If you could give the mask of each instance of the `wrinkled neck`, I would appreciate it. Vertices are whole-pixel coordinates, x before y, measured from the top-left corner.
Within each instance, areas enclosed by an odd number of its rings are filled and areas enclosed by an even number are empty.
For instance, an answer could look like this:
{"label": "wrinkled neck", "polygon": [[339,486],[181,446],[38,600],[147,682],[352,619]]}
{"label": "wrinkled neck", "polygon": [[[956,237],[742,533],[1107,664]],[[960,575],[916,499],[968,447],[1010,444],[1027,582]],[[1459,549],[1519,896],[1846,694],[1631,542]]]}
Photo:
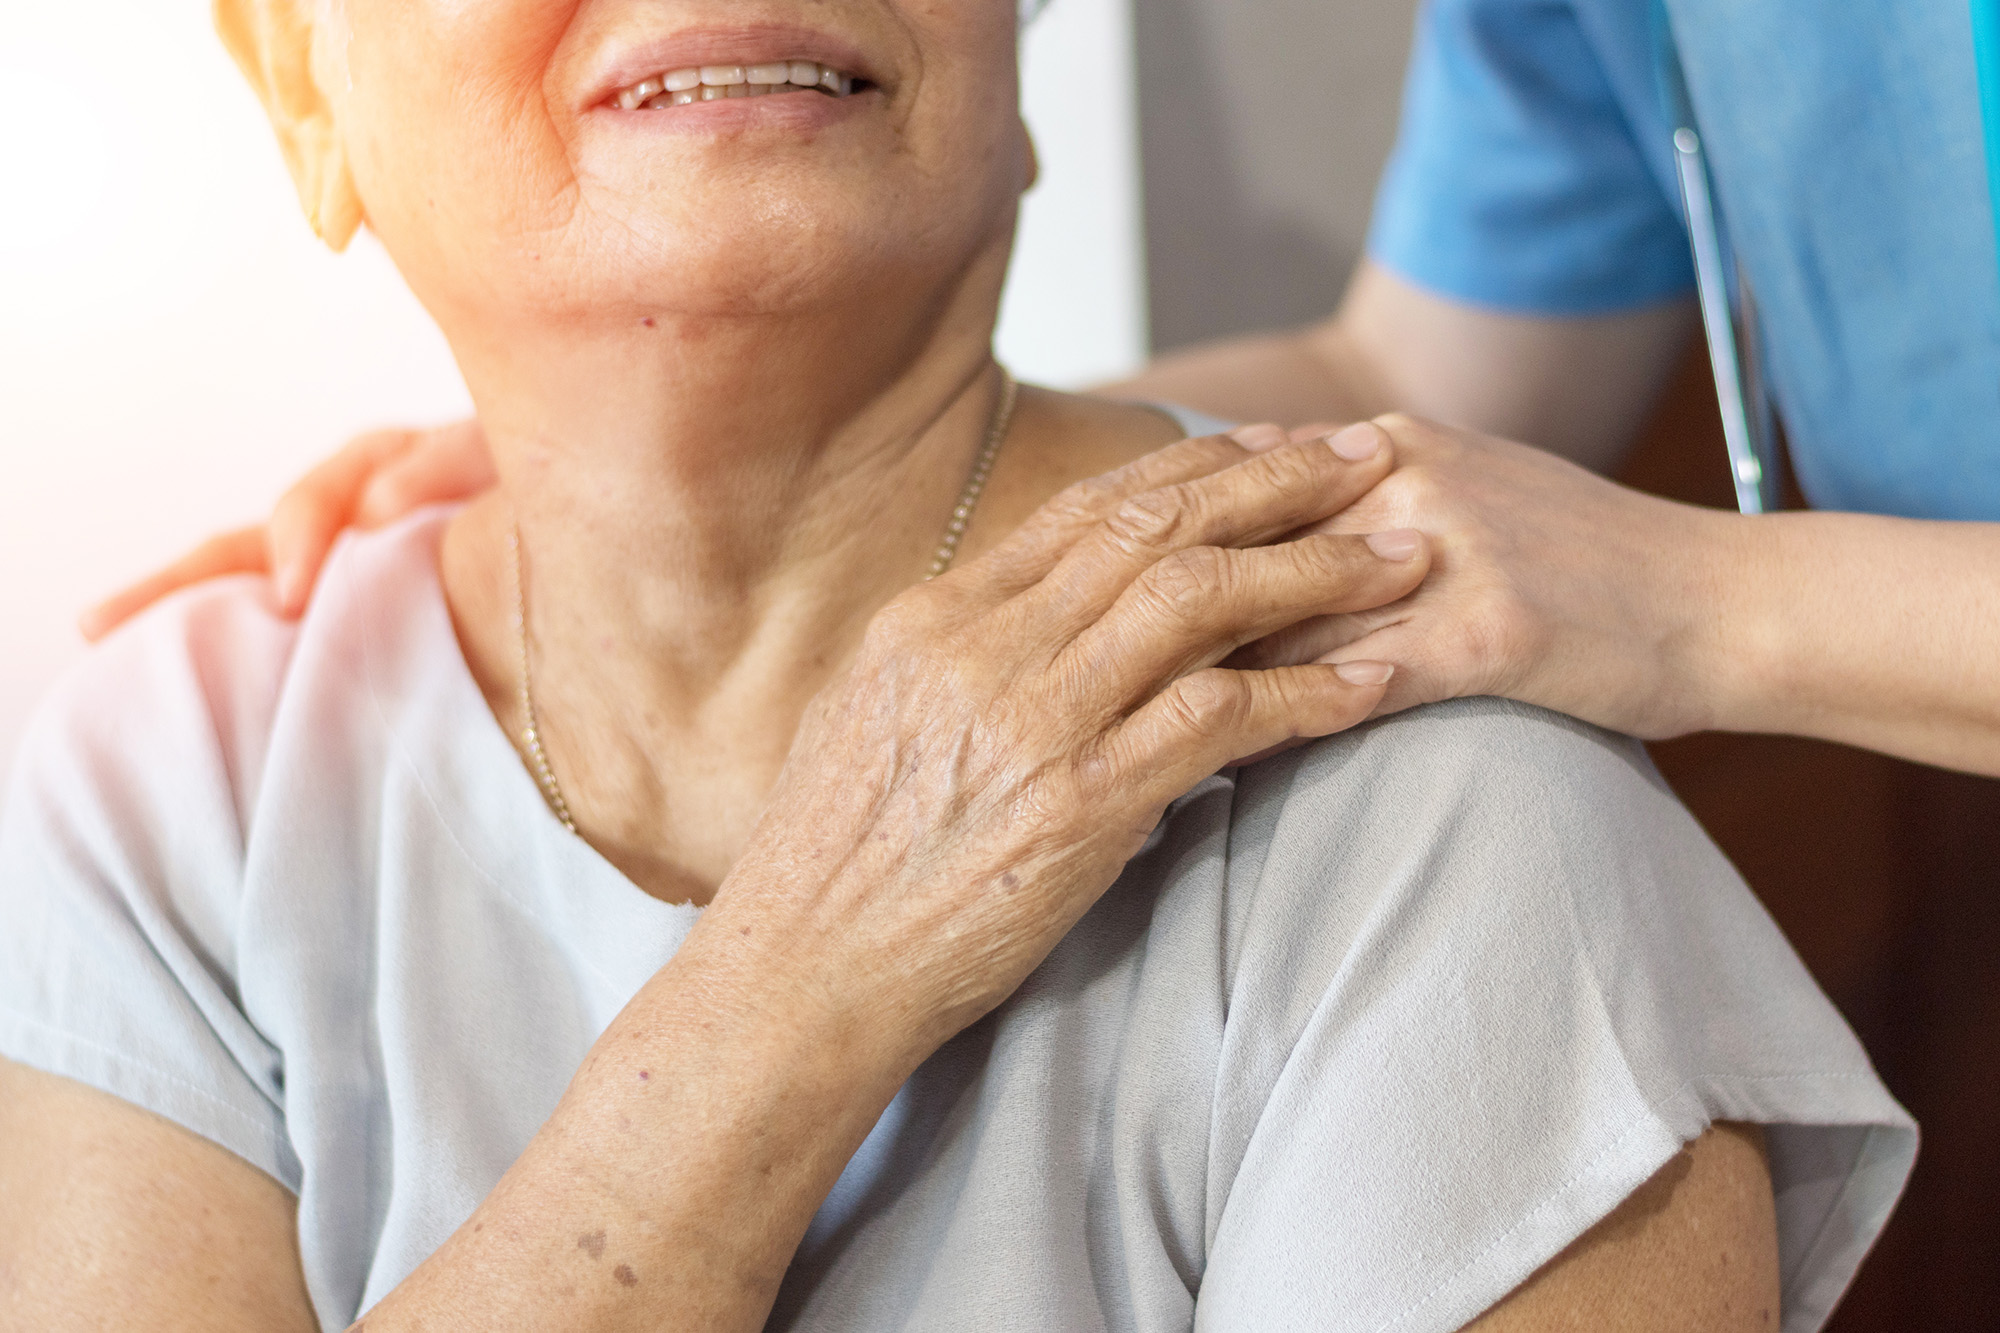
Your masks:
{"label": "wrinkled neck", "polygon": [[658,315],[623,328],[570,330],[535,338],[513,337],[467,369],[526,556],[527,586],[541,652],[557,661],[579,653],[578,668],[603,669],[605,627],[663,688],[698,694],[758,651],[782,651],[807,664],[851,638],[880,603],[921,576],[987,425],[999,387],[989,348],[1002,266],[986,262],[930,309],[829,310],[737,317]]}

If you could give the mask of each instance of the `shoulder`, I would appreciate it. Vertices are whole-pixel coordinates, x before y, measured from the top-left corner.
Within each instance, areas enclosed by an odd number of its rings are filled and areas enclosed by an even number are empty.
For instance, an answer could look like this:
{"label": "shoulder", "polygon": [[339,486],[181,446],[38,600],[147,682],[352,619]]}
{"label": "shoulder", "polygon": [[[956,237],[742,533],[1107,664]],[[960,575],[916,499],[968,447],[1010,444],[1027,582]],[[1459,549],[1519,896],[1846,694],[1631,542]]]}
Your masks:
{"label": "shoulder", "polygon": [[1544,710],[1497,699],[1471,699],[1412,710],[1243,771],[1238,780],[1229,833],[1229,966],[1236,985],[1263,996],[1288,996],[1283,1027],[1299,1032],[1310,1018],[1422,1024],[1472,991],[1489,992],[1475,1023],[1497,1040],[1503,1027],[1540,1028],[1565,1040],[1588,1029],[1663,1097],[1705,1033],[1745,1044],[1772,1033],[1800,1054],[1866,1070],[1857,1045],[1739,875],[1669,789],[1638,742]]}
{"label": "shoulder", "polygon": [[30,723],[18,753],[6,820],[15,838],[26,835],[21,823],[67,823],[72,833],[102,847],[177,839],[198,803],[210,825],[222,820],[233,834],[248,814],[246,797],[256,784],[272,719],[299,629],[277,613],[265,579],[245,576],[211,581],[173,596],[116,631],[59,680]]}
{"label": "shoulder", "polygon": [[204,956],[226,963],[234,954],[233,938],[250,848],[267,815],[268,793],[280,769],[299,770],[321,785],[364,745],[370,723],[368,654],[406,660],[438,636],[409,634],[382,651],[383,629],[422,623],[417,613],[438,594],[433,561],[440,521],[434,516],[342,543],[305,618],[295,623],[279,615],[264,578],[236,577],[200,584],[162,602],[102,642],[60,680],[32,719],[17,754],[0,819],[0,928],[24,940],[25,923],[59,910],[93,921],[85,936],[133,927],[153,935],[168,931]]}
{"label": "shoulder", "polygon": [[[1684,1145],[1720,1119],[1773,1125],[1778,1154],[1840,1156],[1866,1202],[1838,1224],[1839,1240],[1805,1258],[1802,1238],[1825,1234],[1832,1212],[1813,1203],[1780,1210],[1797,1265],[1786,1277],[1837,1291],[1885,1219],[1913,1147],[1907,1119],[1875,1078],[1865,1054],[1732,868],[1667,789],[1637,743],[1538,709],[1482,698],[1413,710],[1240,772],[1229,818],[1226,888],[1229,1030],[1221,1046],[1213,1168],[1231,1181],[1205,1295],[1259,1327],[1332,1292],[1320,1279],[1292,1281],[1331,1247],[1356,1277],[1357,1327],[1458,1328],[1601,1219]],[[1780,1194],[1798,1183],[1780,1168]]]}
{"label": "shoulder", "polygon": [[1388,909],[1447,915],[1570,914],[1587,885],[1632,896],[1673,884],[1678,891],[1737,892],[1734,873],[1665,785],[1638,743],[1563,716],[1503,700],[1481,698],[1436,705],[1399,714],[1242,771],[1232,818],[1232,886],[1245,894],[1246,929],[1273,917],[1335,931],[1354,928],[1356,912]]}
{"label": "shoulder", "polygon": [[[301,803],[272,802],[267,793],[282,780],[322,793],[365,744],[367,692],[351,661],[374,621],[407,622],[422,603],[423,564],[435,537],[421,522],[345,544],[322,579],[322,589],[302,624],[278,616],[262,579],[237,578],[204,584],[167,600],[110,637],[57,684],[24,737],[0,819],[0,1056],[110,1092],[220,1144],[294,1188],[300,1171],[284,1131],[282,1059],[266,1027],[248,1017],[244,995],[254,857],[260,828],[296,824]],[[288,881],[313,859],[308,854],[283,868]],[[281,834],[283,847],[318,846]]]}
{"label": "shoulder", "polygon": [[434,513],[378,533],[343,540],[322,577],[321,590],[301,622],[280,615],[265,577],[239,576],[205,582],[162,601],[99,644],[56,684],[28,727],[17,760],[9,810],[56,804],[81,817],[94,806],[106,833],[136,834],[182,818],[205,799],[210,819],[226,817],[236,833],[249,820],[280,710],[302,668],[354,641],[360,620],[402,615],[426,582],[435,589],[434,559],[440,521]]}

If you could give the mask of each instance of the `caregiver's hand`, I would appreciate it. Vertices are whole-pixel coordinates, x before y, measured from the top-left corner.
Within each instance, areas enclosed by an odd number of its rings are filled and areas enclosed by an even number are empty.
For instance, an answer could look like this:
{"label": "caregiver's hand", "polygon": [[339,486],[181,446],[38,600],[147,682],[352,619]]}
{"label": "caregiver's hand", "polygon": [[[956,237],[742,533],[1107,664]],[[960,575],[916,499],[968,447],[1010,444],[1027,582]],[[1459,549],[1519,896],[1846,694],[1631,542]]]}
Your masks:
{"label": "caregiver's hand", "polygon": [[1401,467],[1372,493],[1323,525],[1335,533],[1409,526],[1432,539],[1433,571],[1414,596],[1395,606],[1301,624],[1238,654],[1238,666],[1375,658],[1399,667],[1382,710],[1458,696],[1492,694],[1538,704],[1644,737],[1661,738],[1703,729],[1797,735],[1859,746],[1926,763],[2000,777],[2000,524],[1913,520],[1855,513],[1793,512],[1753,517],[1675,504],[1626,489],[1538,450],[1397,415],[1352,428],[1353,438],[1392,441]]}
{"label": "caregiver's hand", "polygon": [[427,504],[467,498],[494,485],[495,477],[478,422],[469,420],[431,429],[375,431],[356,438],[301,479],[283,496],[265,523],[209,539],[167,567],[118,592],[83,615],[79,629],[94,642],[148,606],[179,589],[210,578],[239,573],[271,573],[280,610],[289,617],[302,613],[324,560],[342,529],[385,526]]}
{"label": "caregiver's hand", "polygon": [[1544,451],[1393,414],[1347,428],[1350,435],[1391,440],[1400,466],[1378,488],[1321,526],[1334,533],[1405,527],[1422,530],[1432,542],[1433,570],[1414,596],[1394,606],[1302,623],[1239,653],[1236,665],[1380,658],[1399,667],[1382,711],[1464,695],[1498,695],[1538,704],[1641,737],[1660,738],[1714,726],[1729,684],[1717,676],[1716,610],[1730,591],[1729,563],[1740,519],[1636,493]]}

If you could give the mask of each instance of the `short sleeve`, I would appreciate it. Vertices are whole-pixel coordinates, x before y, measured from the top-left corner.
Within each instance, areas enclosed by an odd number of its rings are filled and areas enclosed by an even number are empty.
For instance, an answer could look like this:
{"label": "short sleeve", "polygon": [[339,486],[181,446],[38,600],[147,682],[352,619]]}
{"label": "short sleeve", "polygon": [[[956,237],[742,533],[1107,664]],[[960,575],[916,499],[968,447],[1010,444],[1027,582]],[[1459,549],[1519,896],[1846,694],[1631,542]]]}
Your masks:
{"label": "short sleeve", "polygon": [[1636,744],[1521,705],[1475,699],[1401,715],[1342,742],[1246,773],[1232,839],[1233,971],[1215,1139],[1228,1194],[1215,1220],[1197,1327],[1435,1332],[1462,1328],[1596,1223],[1716,1120],[1766,1125],[1778,1208],[1786,1333],[1807,1333],[1823,1323],[1889,1215],[1915,1155],[1915,1127],[1877,1079],[1862,1048],[1737,876],[1653,771]]}
{"label": "short sleeve", "polygon": [[1571,0],[1429,0],[1420,17],[1397,143],[1378,195],[1368,246],[1372,259],[1423,288],[1470,304],[1552,317],[1604,313],[1654,304],[1691,291],[1694,277],[1679,209],[1642,152],[1610,71],[1645,62],[1643,5],[1626,5],[1619,34],[1634,49],[1608,67],[1594,41],[1606,24],[1585,25]]}
{"label": "short sleeve", "polygon": [[294,630],[266,608],[260,580],[207,585],[155,609],[96,649],[45,703],[23,741],[0,819],[0,1056],[90,1085],[167,1118],[221,1145],[296,1191],[301,1172],[285,1136],[279,1055],[242,1011],[235,976],[245,824]]}

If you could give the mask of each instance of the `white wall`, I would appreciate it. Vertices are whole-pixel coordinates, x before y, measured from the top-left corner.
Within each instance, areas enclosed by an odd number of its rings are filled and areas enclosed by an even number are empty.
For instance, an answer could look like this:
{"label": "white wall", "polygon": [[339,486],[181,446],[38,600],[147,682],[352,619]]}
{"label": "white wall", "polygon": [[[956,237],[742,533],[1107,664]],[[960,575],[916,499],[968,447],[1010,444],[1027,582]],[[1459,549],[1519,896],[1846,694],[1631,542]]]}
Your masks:
{"label": "white wall", "polygon": [[1025,202],[997,343],[998,355],[1020,378],[1073,389],[1136,370],[1147,352],[1146,269],[1130,0],[1055,0],[1027,30],[1023,47],[1023,111],[1037,147],[1042,177]]}
{"label": "white wall", "polygon": [[[324,253],[305,228],[259,110],[211,34],[202,0],[101,0],[97,5],[12,5],[0,52],[0,486],[0,768],[5,766],[26,715],[53,675],[83,650],[71,626],[78,611],[98,596],[211,531],[252,520],[306,464],[368,425],[451,419],[468,405],[445,345],[383,255],[364,235],[344,258]],[[1043,181],[1029,200],[1000,338],[1002,354],[1024,378],[1072,386],[1129,369],[1142,357],[1145,310],[1127,0],[1058,0],[1025,40],[1027,114],[1042,150]]]}

